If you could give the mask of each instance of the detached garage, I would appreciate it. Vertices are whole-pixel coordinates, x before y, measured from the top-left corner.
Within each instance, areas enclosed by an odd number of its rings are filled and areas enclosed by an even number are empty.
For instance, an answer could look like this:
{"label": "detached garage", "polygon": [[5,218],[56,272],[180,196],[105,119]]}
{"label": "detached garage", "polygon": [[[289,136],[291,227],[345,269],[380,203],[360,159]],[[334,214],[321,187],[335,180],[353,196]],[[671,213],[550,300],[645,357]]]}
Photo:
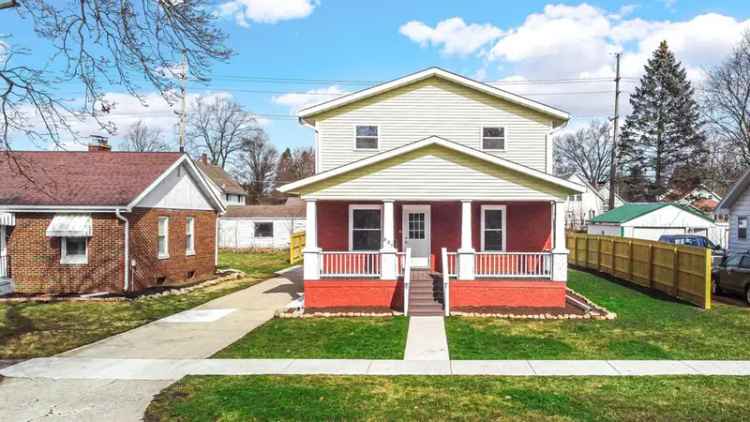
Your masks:
{"label": "detached garage", "polygon": [[235,249],[281,249],[289,247],[290,235],[296,231],[305,230],[305,209],[304,202],[291,200],[284,205],[257,205],[229,207],[224,215],[219,220],[219,247]]}
{"label": "detached garage", "polygon": [[696,234],[706,236],[715,243],[721,243],[719,239],[714,239],[718,233],[714,220],[699,211],[686,205],[671,203],[628,203],[619,207],[593,218],[591,223],[588,227],[588,234],[616,236],[654,240],[658,240],[662,235],[671,234]]}

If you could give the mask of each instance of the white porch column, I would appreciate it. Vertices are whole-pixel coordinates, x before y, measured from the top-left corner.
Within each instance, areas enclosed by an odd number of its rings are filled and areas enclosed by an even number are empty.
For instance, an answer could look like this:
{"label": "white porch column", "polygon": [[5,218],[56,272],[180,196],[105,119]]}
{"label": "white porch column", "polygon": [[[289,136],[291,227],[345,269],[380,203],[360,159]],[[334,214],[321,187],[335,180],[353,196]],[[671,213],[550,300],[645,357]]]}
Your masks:
{"label": "white porch column", "polygon": [[566,247],[565,232],[566,234],[565,207],[565,203],[561,201],[556,201],[552,204],[554,208],[554,219],[553,223],[554,243],[552,253],[552,281],[567,281],[567,265],[568,251]]}
{"label": "white porch column", "polygon": [[306,199],[306,243],[303,251],[304,257],[304,280],[320,280],[320,254],[321,250],[318,246],[317,241],[317,206],[315,199]]}
{"label": "white porch column", "polygon": [[461,216],[461,246],[458,250],[458,280],[474,280],[475,276],[474,271],[474,257],[475,252],[472,241],[472,201],[468,200],[461,200],[462,211]]}
{"label": "white porch column", "polygon": [[397,251],[395,247],[395,223],[394,200],[383,200],[383,244],[380,251],[381,257],[381,279],[386,280],[396,280],[398,277],[398,268]]}

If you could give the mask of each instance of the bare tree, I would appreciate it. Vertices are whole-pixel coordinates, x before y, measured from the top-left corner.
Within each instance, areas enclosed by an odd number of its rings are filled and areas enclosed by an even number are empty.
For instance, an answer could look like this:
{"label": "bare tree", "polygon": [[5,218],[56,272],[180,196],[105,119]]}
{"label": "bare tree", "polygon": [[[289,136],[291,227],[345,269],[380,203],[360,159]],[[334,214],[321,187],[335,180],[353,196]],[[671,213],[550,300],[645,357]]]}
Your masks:
{"label": "bare tree", "polygon": [[608,181],[611,162],[611,151],[613,146],[609,123],[605,121],[593,121],[589,127],[580,129],[573,134],[562,135],[555,140],[554,144],[555,148],[554,152],[557,169],[557,174],[574,172],[579,174],[593,186],[597,187]]}
{"label": "bare tree", "polygon": [[193,101],[186,137],[191,149],[198,153],[206,153],[212,164],[225,168],[232,158],[243,149],[243,145],[248,139],[265,138],[264,130],[259,127],[257,121],[252,114],[244,110],[242,105],[225,96],[216,96],[214,97],[200,97]]}
{"label": "bare tree", "polygon": [[[104,101],[105,89],[117,86],[143,101],[141,81],[145,80],[147,86],[157,90],[170,102],[174,101],[179,78],[183,77],[184,69],[176,65],[184,59],[189,66],[191,79],[205,80],[211,61],[227,59],[231,53],[223,44],[226,36],[215,24],[217,17],[212,8],[213,2],[205,0],[25,0],[9,2],[1,12],[5,21],[14,13],[20,18],[28,21],[38,37],[47,43],[55,52],[43,67],[36,67],[23,62],[31,53],[30,47],[11,42],[9,36],[0,40],[0,144],[6,151],[11,149],[10,135],[18,133],[36,143],[60,145],[61,136],[78,136],[71,125],[71,120],[91,116],[104,129],[114,132],[114,125],[106,121],[106,115],[115,105]],[[79,82],[82,89],[81,99],[75,102],[57,95],[59,85],[71,81]]]}
{"label": "bare tree", "polygon": [[276,173],[278,153],[276,149],[269,141],[265,133],[261,132],[253,136],[242,139],[242,150],[237,167],[237,174],[244,185],[249,194],[250,203],[258,203],[272,192]]}
{"label": "bare tree", "polygon": [[745,166],[750,166],[750,31],[747,31],[728,59],[720,65],[709,71],[707,80],[704,86],[703,109],[710,124],[720,138],[735,148],[735,153],[738,154]]}
{"label": "bare tree", "polygon": [[129,127],[124,140],[120,145],[120,149],[125,151],[142,152],[153,152],[168,151],[171,147],[164,141],[164,137],[161,129],[156,128],[152,128],[146,125],[141,119]]}
{"label": "bare tree", "polygon": [[282,153],[278,161],[276,176],[276,184],[278,186],[307,177],[313,175],[315,171],[315,156],[314,149],[310,147],[304,148],[299,147],[292,150],[288,148]]}

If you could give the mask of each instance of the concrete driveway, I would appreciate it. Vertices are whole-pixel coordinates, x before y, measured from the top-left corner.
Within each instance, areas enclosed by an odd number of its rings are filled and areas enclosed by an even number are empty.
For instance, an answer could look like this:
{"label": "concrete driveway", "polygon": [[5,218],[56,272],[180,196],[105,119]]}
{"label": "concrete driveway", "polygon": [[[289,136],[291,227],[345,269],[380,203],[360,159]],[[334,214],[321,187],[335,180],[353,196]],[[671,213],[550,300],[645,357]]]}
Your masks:
{"label": "concrete driveway", "polygon": [[[303,290],[301,267],[248,288],[214,300],[198,307],[145,325],[127,332],[57,355],[63,357],[115,358],[153,358],[157,359],[194,358],[206,358],[224,348],[273,317],[274,312],[299,296]],[[45,420],[112,421],[138,421],[155,394],[169,385],[172,381],[92,380],[58,380],[27,378],[5,378],[0,381],[0,405],[2,420],[25,421]]]}

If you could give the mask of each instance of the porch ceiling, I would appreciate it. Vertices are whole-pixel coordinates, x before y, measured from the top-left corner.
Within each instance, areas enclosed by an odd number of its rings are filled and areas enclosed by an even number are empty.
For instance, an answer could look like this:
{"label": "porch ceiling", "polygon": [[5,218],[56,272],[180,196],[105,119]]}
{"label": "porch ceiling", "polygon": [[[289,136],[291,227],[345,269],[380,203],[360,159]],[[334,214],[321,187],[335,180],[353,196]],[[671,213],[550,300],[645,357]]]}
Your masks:
{"label": "porch ceiling", "polygon": [[283,187],[281,191],[297,193],[304,197],[324,199],[374,199],[413,200],[451,200],[472,199],[508,201],[513,200],[563,200],[570,194],[584,189],[578,185],[552,176],[437,137],[421,141],[420,145],[359,165],[352,163],[350,169],[326,172]]}

